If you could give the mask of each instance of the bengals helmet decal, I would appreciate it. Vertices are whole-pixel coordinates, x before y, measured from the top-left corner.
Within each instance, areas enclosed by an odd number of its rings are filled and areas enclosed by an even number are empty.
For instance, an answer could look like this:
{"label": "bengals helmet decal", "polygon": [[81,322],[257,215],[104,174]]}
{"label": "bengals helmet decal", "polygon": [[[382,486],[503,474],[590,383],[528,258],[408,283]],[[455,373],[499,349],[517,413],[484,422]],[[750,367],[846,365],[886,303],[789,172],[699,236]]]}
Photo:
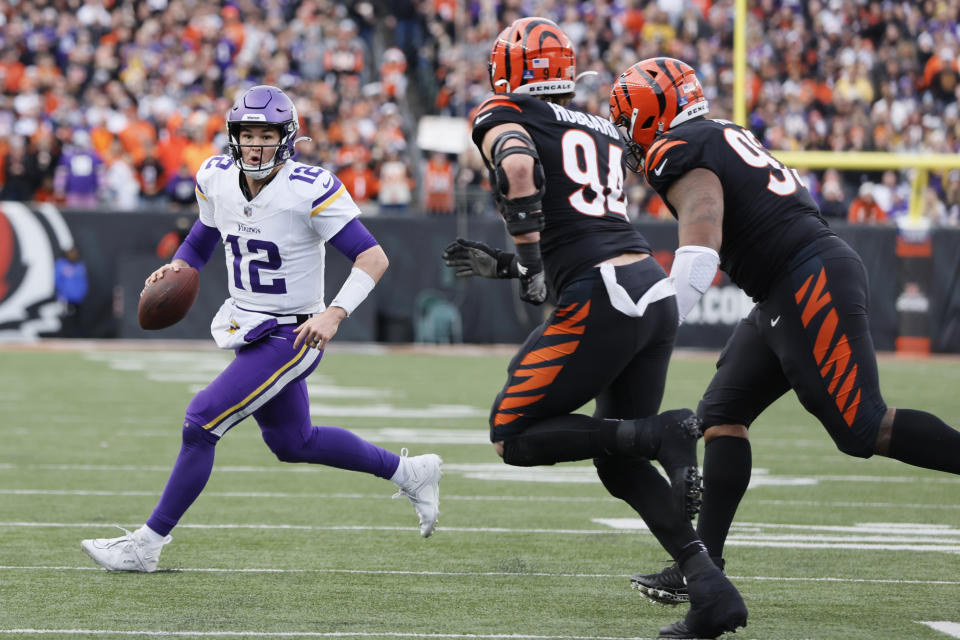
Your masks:
{"label": "bengals helmet decal", "polygon": [[489,72],[492,89],[496,93],[513,92],[540,95],[570,93],[574,91],[576,70],[574,48],[569,38],[553,21],[543,18],[529,17],[516,20],[499,34],[491,51],[489,63]]}
{"label": "bengals helmet decal", "polygon": [[640,171],[644,156],[657,135],[695,117],[706,115],[709,110],[709,104],[693,68],[680,60],[662,57],[644,60],[635,64],[622,73],[614,83],[610,96],[610,119],[620,130],[628,149],[628,167],[634,171]]}

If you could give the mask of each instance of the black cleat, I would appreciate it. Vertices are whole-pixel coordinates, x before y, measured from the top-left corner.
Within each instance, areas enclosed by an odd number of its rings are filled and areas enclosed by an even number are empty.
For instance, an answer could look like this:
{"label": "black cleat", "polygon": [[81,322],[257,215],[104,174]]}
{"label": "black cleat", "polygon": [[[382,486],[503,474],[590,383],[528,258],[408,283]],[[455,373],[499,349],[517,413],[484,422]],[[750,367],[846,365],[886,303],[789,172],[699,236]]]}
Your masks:
{"label": "black cleat", "polygon": [[[677,563],[673,563],[658,573],[646,574],[635,573],[631,578],[631,587],[637,590],[646,598],[657,603],[671,606],[689,602],[690,599],[686,581]],[[724,560],[720,558],[711,558],[718,568],[724,570]]]}
{"label": "black cleat", "polygon": [[736,588],[721,572],[718,571],[688,583],[691,607],[684,619],[662,628],[659,633],[659,638],[687,639],[713,639],[727,632],[735,632],[739,627],[746,626],[748,613],[745,603]]}
{"label": "black cleat", "polygon": [[660,446],[656,458],[667,474],[673,490],[675,502],[690,521],[699,513],[702,500],[702,479],[697,467],[697,441],[702,435],[702,421],[689,409],[667,411],[658,415],[657,419],[661,427]]}
{"label": "black cleat", "polygon": [[672,606],[689,602],[689,596],[686,581],[678,565],[674,563],[657,573],[647,574],[634,574],[631,578],[631,587],[638,590],[645,598],[657,603]]}

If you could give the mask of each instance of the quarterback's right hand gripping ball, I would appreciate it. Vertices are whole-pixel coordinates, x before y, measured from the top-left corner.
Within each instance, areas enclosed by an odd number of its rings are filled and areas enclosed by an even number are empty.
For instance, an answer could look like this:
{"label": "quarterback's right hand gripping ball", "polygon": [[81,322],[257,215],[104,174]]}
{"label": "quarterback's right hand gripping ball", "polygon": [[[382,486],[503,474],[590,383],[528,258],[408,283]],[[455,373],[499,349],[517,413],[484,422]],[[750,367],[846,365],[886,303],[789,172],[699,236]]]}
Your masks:
{"label": "quarterback's right hand gripping ball", "polygon": [[140,297],[138,307],[138,322],[141,328],[148,330],[159,330],[173,325],[184,318],[197,298],[199,287],[199,275],[197,270],[191,267],[181,267],[178,272],[171,268],[164,271],[163,277],[146,285]]}

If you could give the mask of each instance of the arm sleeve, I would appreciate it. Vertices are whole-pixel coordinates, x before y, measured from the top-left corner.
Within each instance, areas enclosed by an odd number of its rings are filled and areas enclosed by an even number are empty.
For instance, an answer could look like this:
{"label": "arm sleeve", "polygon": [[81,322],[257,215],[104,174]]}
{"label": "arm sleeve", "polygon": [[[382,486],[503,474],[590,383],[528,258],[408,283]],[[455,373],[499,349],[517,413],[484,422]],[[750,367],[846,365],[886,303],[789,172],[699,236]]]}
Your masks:
{"label": "arm sleeve", "polygon": [[220,234],[217,228],[208,226],[198,219],[194,224],[189,233],[172,258],[186,261],[190,266],[199,270],[207,263],[220,240]]}
{"label": "arm sleeve", "polygon": [[376,240],[363,224],[357,218],[353,218],[335,235],[330,239],[329,243],[341,253],[354,262],[358,255],[364,251],[378,244]]}

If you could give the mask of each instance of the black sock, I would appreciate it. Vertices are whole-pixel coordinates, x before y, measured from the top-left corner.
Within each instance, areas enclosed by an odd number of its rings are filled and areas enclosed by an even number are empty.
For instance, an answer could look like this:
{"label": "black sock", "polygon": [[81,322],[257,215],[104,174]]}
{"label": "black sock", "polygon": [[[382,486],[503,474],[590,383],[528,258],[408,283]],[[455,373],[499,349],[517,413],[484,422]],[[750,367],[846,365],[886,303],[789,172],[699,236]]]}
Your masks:
{"label": "black sock", "polygon": [[717,568],[701,542],[698,540],[685,547],[677,559],[677,563],[681,571],[689,582],[703,576],[707,576],[716,572]]}
{"label": "black sock", "polygon": [[668,483],[649,461],[641,459],[622,456],[610,456],[594,460],[599,477],[610,494],[625,501],[641,516],[648,528],[672,558],[678,559],[692,542],[700,544],[686,515],[673,508],[672,492]]}
{"label": "black sock", "polygon": [[960,474],[960,431],[953,429],[936,416],[923,411],[897,408],[893,422],[888,457],[919,467]]}
{"label": "black sock", "polygon": [[723,549],[728,532],[739,504],[748,487],[751,475],[752,463],[751,445],[748,439],[730,436],[721,436],[707,441],[704,448],[703,475],[703,501],[697,525],[697,533],[706,546],[711,556],[717,558],[722,557]]}

